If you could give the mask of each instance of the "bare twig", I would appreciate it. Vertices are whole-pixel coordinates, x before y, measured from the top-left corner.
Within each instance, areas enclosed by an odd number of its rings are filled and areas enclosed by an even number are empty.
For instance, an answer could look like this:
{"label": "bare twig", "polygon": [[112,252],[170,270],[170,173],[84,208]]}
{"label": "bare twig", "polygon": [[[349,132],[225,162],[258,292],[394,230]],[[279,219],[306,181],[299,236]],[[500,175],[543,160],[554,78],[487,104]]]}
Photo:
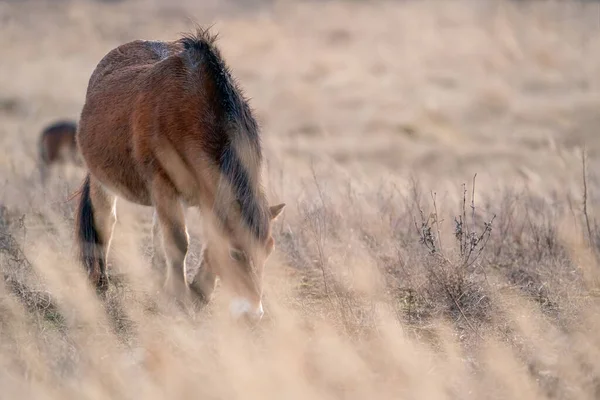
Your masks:
{"label": "bare twig", "polygon": [[[470,260],[471,255],[478,243],[475,231],[468,230],[468,235],[465,240],[468,245],[467,249],[467,254],[465,258],[465,265],[468,264],[469,258]],[[472,191],[471,206],[472,216],[471,223],[475,226],[475,204],[474,200],[475,186],[475,180],[477,175],[476,172],[473,178]],[[466,223],[467,227],[470,224]]]}
{"label": "bare twig", "polygon": [[319,267],[321,271],[326,295],[331,303],[334,304],[330,293],[325,265],[327,261],[324,250],[327,233],[325,210],[326,205],[323,191],[319,183],[313,163],[311,161],[311,172],[319,197],[321,204],[321,212],[316,216],[317,220],[314,225],[310,224],[316,239],[317,249],[319,256]]}
{"label": "bare twig", "polygon": [[[476,239],[478,244],[485,238],[485,241],[481,245],[478,252],[475,256],[471,261],[467,260],[467,267],[473,264],[479,257],[482,253],[486,246],[491,236],[492,224],[496,217],[496,214],[494,214],[489,222],[484,222],[484,229],[480,236]],[[487,238],[486,236],[487,233]]]}
{"label": "bare twig", "polygon": [[440,252],[443,252],[443,249],[441,239],[440,227],[439,214],[437,209],[436,198],[436,192],[431,192],[431,194],[434,210],[435,219],[434,221],[436,225],[438,243]]}
{"label": "bare twig", "polygon": [[461,247],[461,256],[463,256],[466,251],[467,245],[467,238],[469,235],[469,227],[467,222],[466,213],[466,201],[467,189],[465,183],[463,183],[463,197],[461,222],[462,226]]}
{"label": "bare twig", "polygon": [[419,206],[419,211],[421,219],[421,226],[419,227],[417,223],[415,218],[413,217],[414,224],[418,234],[419,234],[420,242],[428,248],[431,254],[435,254],[437,251],[434,235],[431,230],[431,223],[430,225],[431,215],[425,220],[423,211]]}
{"label": "bare twig", "polygon": [[593,248],[593,238],[591,226],[589,217],[587,209],[587,195],[588,197],[587,180],[586,155],[585,146],[582,149],[582,166],[583,188],[583,212],[586,224],[588,234],[588,238],[589,242],[591,248]]}
{"label": "bare twig", "polygon": [[471,210],[472,208],[472,221],[476,220],[475,219],[475,204],[474,200],[475,196],[475,184],[477,173],[475,173],[473,178],[472,189]]}

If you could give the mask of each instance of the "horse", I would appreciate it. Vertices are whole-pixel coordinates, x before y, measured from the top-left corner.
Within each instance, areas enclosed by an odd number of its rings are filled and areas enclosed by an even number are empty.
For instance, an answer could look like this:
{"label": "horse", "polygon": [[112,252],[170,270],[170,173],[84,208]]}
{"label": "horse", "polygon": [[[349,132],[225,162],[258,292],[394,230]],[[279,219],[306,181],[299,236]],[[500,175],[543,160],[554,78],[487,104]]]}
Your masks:
{"label": "horse", "polygon": [[76,133],[77,127],[76,123],[70,120],[59,120],[46,126],[43,130],[38,141],[38,150],[39,158],[38,163],[41,180],[43,185],[47,181],[51,166],[70,163],[81,167],[82,163],[78,151],[76,140]]}
{"label": "horse", "polygon": [[[87,167],[87,174],[81,187],[75,225],[80,258],[96,288],[102,291],[108,283],[106,262],[117,217],[116,210],[117,198],[154,209],[152,231],[155,259],[167,267],[163,289],[181,303],[190,305],[190,299],[206,303],[210,300],[218,278],[231,293],[230,312],[237,319],[260,320],[263,314],[262,298],[264,265],[274,248],[272,224],[285,208],[285,202],[270,207],[260,178],[263,159],[260,130],[249,102],[216,45],[217,36],[199,27],[194,33],[184,34],[177,40],[168,42],[136,40],[118,46],[105,55],[91,75],[79,122],[77,143]],[[192,206],[200,211],[204,240],[199,271],[192,280],[186,277],[186,258],[189,240],[184,211]]]}

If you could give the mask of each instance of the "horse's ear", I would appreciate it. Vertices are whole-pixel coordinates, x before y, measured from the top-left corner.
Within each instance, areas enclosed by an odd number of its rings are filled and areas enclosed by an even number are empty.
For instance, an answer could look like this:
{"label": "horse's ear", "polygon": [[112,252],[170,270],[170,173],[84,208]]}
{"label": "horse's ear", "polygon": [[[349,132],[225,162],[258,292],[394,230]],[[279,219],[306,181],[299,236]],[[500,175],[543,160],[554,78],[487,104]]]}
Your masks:
{"label": "horse's ear", "polygon": [[286,203],[282,203],[274,206],[271,206],[270,209],[271,220],[275,220],[281,213],[285,207]]}

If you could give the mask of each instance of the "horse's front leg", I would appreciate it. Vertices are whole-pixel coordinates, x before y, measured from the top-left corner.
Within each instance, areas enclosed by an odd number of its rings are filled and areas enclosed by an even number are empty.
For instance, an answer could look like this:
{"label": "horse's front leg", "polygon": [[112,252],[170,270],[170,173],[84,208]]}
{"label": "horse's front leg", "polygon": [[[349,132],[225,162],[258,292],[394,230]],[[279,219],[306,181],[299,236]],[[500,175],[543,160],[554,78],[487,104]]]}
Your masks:
{"label": "horse's front leg", "polygon": [[165,283],[165,289],[181,302],[187,305],[190,291],[186,279],[186,259],[188,248],[189,239],[185,223],[184,209],[180,201],[178,194],[170,181],[159,174],[153,179],[152,192],[152,196],[156,214],[161,233],[163,249],[165,256],[167,267]]}
{"label": "horse's front leg", "polygon": [[161,233],[160,224],[156,210],[155,210],[153,214],[152,229],[152,255],[151,260],[152,266],[156,271],[160,273],[161,277],[164,277],[166,265],[165,253],[163,247],[162,237]]}
{"label": "horse's front leg", "polygon": [[201,264],[194,278],[190,284],[190,288],[196,295],[200,302],[206,304],[211,300],[216,284],[217,277],[212,267],[208,250],[206,244],[202,251],[202,255]]}

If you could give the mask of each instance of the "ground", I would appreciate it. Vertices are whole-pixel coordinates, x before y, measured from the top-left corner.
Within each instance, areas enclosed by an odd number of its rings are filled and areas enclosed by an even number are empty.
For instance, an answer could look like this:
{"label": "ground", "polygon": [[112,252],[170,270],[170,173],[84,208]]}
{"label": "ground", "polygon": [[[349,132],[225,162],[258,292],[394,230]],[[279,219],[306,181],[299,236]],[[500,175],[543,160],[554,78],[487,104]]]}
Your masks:
{"label": "ground", "polygon": [[[0,289],[0,391],[8,398],[300,398],[474,398],[596,398],[600,392],[599,289],[600,231],[597,226],[600,190],[600,7],[596,2],[422,1],[194,1],[188,0],[58,1],[0,1],[0,45],[4,52],[0,66],[0,203],[0,264],[6,283]],[[106,299],[99,301],[73,256],[73,194],[85,173],[76,167],[58,169],[45,189],[37,172],[37,140],[43,127],[57,118],[78,119],[90,74],[100,59],[115,46],[134,39],[174,40],[196,24],[214,26],[224,56],[248,96],[260,122],[267,162],[264,174],[271,203],[287,202],[286,211],[273,227],[277,248],[266,269],[265,320],[252,332],[229,324],[219,291],[212,305],[193,314],[182,313],[161,294],[148,261],[151,210],[121,202],[111,262],[115,279]],[[189,261],[191,275],[197,267],[202,236],[197,212],[188,212],[193,243]]]}

